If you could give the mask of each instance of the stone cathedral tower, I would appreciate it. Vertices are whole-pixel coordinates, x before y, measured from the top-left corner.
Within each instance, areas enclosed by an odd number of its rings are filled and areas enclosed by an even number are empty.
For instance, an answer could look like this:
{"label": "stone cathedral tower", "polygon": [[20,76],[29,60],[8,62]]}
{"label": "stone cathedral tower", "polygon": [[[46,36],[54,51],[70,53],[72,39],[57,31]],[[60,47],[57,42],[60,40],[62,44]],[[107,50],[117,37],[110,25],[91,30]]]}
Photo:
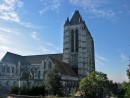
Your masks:
{"label": "stone cathedral tower", "polygon": [[82,18],[79,12],[79,11],[76,10],[73,15],[71,19],[67,18],[67,19],[64,25],[64,35],[63,52],[63,62],[69,63],[79,77],[80,79],[86,76],[91,72],[95,70],[95,66],[94,49],[94,42],[92,37],[86,25],[84,20]]}

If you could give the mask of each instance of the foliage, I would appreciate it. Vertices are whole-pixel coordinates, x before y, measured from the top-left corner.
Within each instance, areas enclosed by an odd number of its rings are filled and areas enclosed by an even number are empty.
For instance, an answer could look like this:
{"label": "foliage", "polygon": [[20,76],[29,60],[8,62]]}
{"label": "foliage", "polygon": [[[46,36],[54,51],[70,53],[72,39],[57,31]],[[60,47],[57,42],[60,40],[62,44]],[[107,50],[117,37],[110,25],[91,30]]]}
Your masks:
{"label": "foliage", "polygon": [[55,67],[54,69],[52,69],[48,72],[47,77],[47,84],[46,88],[47,88],[49,94],[54,95],[62,96],[62,86],[63,88],[61,80],[61,76],[59,72]]}
{"label": "foliage", "polygon": [[77,92],[77,88],[74,88],[71,92],[70,96],[71,94],[70,98],[74,98],[75,93]]}
{"label": "foliage", "polygon": [[58,98],[58,95],[56,95],[52,98]]}
{"label": "foliage", "polygon": [[130,82],[126,83],[128,82],[123,82],[122,85],[122,87],[125,91],[124,98],[130,98]]}
{"label": "foliage", "polygon": [[[122,86],[118,91],[117,97],[120,98],[130,98],[130,81],[129,82],[124,82],[123,81]],[[127,75],[129,79],[130,80],[130,63],[128,66],[128,67],[127,71],[126,69]]]}
{"label": "foliage", "polygon": [[14,85],[11,89],[10,94],[18,94],[19,92],[19,87],[15,86]]}
{"label": "foliage", "polygon": [[127,75],[130,80],[130,63],[128,66],[129,68],[127,70]]}
{"label": "foliage", "polygon": [[96,98],[101,97],[99,98],[104,98],[104,94],[106,97],[108,90],[108,86],[109,82],[106,74],[102,73],[103,72],[99,72],[93,71],[95,72],[90,73],[87,77],[81,80],[79,85],[79,89],[83,96],[87,96],[87,98]]}
{"label": "foliage", "polygon": [[35,96],[42,95],[44,96],[46,92],[45,90],[45,86],[44,85],[42,86],[36,86],[30,87],[24,86],[20,88],[16,86],[12,87],[10,94],[14,94],[27,95]]}
{"label": "foliage", "polygon": [[124,95],[126,91],[124,88],[119,88],[116,96],[118,98],[130,98],[128,97],[124,97]]}
{"label": "foliage", "polygon": [[28,93],[30,94],[28,95],[34,96],[43,95],[44,96],[46,92],[45,90],[45,86],[43,85],[41,86],[35,86],[31,87],[31,91],[30,89]]}
{"label": "foliage", "polygon": [[111,96],[117,96],[118,92],[118,84],[117,83],[113,83],[113,81],[109,81],[109,83],[108,90]]}

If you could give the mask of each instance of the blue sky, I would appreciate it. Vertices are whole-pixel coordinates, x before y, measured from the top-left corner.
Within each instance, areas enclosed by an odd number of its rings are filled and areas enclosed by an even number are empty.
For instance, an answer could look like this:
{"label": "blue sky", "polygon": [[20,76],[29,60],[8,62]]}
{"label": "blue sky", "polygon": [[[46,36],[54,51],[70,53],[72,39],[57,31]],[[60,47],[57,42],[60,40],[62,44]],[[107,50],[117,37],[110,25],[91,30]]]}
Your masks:
{"label": "blue sky", "polygon": [[126,74],[127,65],[129,64],[130,48],[130,17],[130,5],[129,7],[130,1],[128,0],[0,0],[0,60],[4,56],[7,51],[22,55],[36,55],[40,54],[61,53],[63,48],[63,26],[65,21],[67,17],[71,18],[75,10],[79,10],[82,16],[86,23],[86,24],[94,39],[95,45],[95,52],[96,70],[101,71],[107,74],[108,78],[116,82],[128,81]]}

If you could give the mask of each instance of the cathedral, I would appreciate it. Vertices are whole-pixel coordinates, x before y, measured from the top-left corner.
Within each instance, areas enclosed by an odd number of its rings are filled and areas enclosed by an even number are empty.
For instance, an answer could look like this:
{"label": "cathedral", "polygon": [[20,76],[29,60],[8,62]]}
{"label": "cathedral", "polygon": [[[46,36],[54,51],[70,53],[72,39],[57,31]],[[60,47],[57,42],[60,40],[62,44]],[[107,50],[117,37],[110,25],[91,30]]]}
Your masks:
{"label": "cathedral", "polygon": [[21,86],[26,85],[30,86],[35,85],[39,85],[46,82],[47,78],[47,74],[50,69],[57,68],[61,76],[63,87],[63,92],[65,95],[69,95],[70,91],[76,86],[81,79],[87,76],[90,72],[95,71],[95,67],[94,48],[94,42],[90,32],[89,31],[83,19],[78,10],[76,10],[73,15],[71,19],[67,18],[64,25],[63,40],[63,53],[54,54],[34,55],[30,55],[24,56],[9,52],[7,52],[0,62],[0,91],[4,93],[8,90],[13,86],[16,85],[20,87]]}

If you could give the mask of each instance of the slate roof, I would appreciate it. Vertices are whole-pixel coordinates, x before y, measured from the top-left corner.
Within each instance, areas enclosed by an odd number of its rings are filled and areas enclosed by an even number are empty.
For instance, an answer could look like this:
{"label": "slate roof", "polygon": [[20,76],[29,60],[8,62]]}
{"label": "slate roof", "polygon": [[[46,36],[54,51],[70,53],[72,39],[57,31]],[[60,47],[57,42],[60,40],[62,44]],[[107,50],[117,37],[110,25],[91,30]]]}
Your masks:
{"label": "slate roof", "polygon": [[76,10],[70,21],[72,25],[73,24],[76,24],[80,22],[83,22],[82,18],[78,10]]}
{"label": "slate roof", "polygon": [[67,19],[64,26],[68,25],[72,25],[82,23],[86,24],[85,23],[82,18],[82,17],[79,12],[80,11],[76,10],[73,15],[70,21],[69,22],[69,18],[67,18]]}
{"label": "slate roof", "polygon": [[27,56],[23,56],[28,62],[32,64],[41,63],[43,59],[44,60],[47,59],[45,58],[49,56],[54,57],[59,60],[62,61],[63,55],[64,54],[60,53],[58,54],[53,54],[39,55],[33,55]]}
{"label": "slate roof", "polygon": [[26,65],[30,64],[23,56],[9,52],[7,52],[4,57],[3,57],[1,61],[4,63],[18,64],[19,61],[22,65]]}
{"label": "slate roof", "polygon": [[77,77],[76,73],[74,71],[68,63],[62,62],[57,59],[53,57],[50,57],[52,61],[59,70],[62,75],[72,76],[73,77]]}
{"label": "slate roof", "polygon": [[46,60],[44,59],[48,56],[50,56],[54,57],[59,60],[62,61],[63,55],[62,53],[56,54],[51,54],[41,55],[37,55],[23,56],[9,52],[7,52],[4,57],[3,57],[1,61],[5,63],[9,63],[18,64],[19,61],[21,64],[22,65],[27,65],[39,63],[42,63],[42,60]]}

